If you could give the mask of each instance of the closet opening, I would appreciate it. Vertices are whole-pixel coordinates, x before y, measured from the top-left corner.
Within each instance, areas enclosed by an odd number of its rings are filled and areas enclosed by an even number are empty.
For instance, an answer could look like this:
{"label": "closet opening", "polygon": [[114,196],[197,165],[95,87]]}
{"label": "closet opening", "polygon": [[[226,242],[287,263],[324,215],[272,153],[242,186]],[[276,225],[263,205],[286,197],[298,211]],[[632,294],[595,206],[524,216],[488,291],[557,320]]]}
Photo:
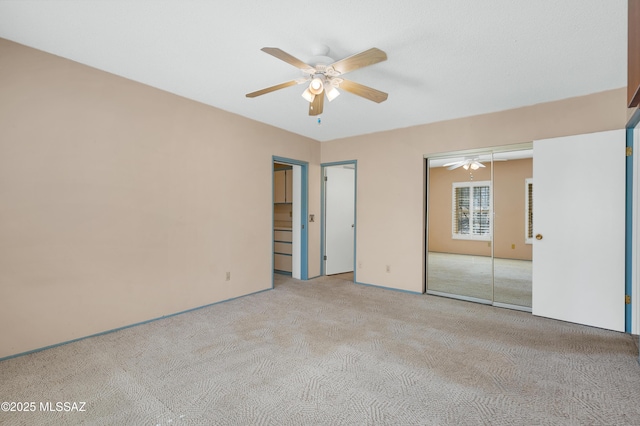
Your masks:
{"label": "closet opening", "polygon": [[493,150],[452,152],[426,158],[426,275],[426,293],[531,312],[532,300],[532,263],[533,197],[533,154],[530,143],[499,151]]}
{"label": "closet opening", "polygon": [[273,273],[288,275],[294,278],[304,280],[308,279],[308,253],[307,243],[308,239],[307,222],[308,200],[307,202],[308,163],[279,157],[273,157],[272,171],[273,193],[273,207],[272,211],[273,223]]}

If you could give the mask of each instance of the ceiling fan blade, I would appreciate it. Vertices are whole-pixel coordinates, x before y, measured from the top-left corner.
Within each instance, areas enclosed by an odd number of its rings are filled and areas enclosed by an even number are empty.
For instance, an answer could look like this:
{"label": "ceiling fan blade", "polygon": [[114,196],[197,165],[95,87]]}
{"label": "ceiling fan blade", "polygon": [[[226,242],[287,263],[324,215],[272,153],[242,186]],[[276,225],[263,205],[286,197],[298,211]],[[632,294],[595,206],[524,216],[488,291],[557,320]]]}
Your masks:
{"label": "ceiling fan blade", "polygon": [[281,89],[291,86],[299,84],[298,80],[294,80],[290,81],[273,86],[266,88],[253,92],[246,94],[246,97],[252,98]]}
{"label": "ceiling fan blade", "polygon": [[388,94],[372,88],[367,86],[362,85],[349,80],[343,80],[339,85],[340,88],[345,90],[351,93],[365,98],[375,102],[380,103],[384,101],[388,98]]}
{"label": "ceiling fan blade", "polygon": [[268,47],[263,47],[261,50],[281,60],[290,64],[306,73],[313,74],[317,71],[313,67],[296,58],[289,54],[278,48]]}
{"label": "ceiling fan blade", "polygon": [[447,163],[443,165],[442,166],[442,167],[446,167],[459,164],[461,165],[465,162],[463,161],[457,161],[453,162]]}
{"label": "ceiling fan blade", "polygon": [[371,49],[358,53],[344,59],[339,60],[329,66],[342,74],[352,71],[387,60],[387,56],[385,52],[376,48],[371,48]]}
{"label": "ceiling fan blade", "polygon": [[486,167],[483,163],[477,162],[474,163],[476,164],[480,167],[484,167],[482,168]]}
{"label": "ceiling fan blade", "polygon": [[452,165],[453,166],[447,167],[447,170],[453,170],[457,168],[462,167],[464,164],[464,162],[461,163]]}
{"label": "ceiling fan blade", "polygon": [[321,93],[315,96],[314,100],[309,104],[309,115],[312,116],[320,115],[323,111],[324,96],[324,92]]}

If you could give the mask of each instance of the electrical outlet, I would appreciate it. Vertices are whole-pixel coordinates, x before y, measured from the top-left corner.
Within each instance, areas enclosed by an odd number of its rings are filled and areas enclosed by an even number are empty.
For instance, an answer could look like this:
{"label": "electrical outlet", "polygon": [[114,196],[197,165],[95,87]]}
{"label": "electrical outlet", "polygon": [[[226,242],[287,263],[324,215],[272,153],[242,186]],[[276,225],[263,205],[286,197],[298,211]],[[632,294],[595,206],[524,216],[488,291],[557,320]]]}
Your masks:
{"label": "electrical outlet", "polygon": [[226,272],[226,281],[230,281],[231,277],[231,273],[230,272]]}
{"label": "electrical outlet", "polygon": [[315,216],[314,214],[310,214],[309,217],[309,222],[314,222],[315,220]]}
{"label": "electrical outlet", "polygon": [[391,271],[390,265],[386,265],[386,272],[388,273],[392,272]]}
{"label": "electrical outlet", "polygon": [[513,249],[515,249],[515,244],[512,244],[511,247]]}

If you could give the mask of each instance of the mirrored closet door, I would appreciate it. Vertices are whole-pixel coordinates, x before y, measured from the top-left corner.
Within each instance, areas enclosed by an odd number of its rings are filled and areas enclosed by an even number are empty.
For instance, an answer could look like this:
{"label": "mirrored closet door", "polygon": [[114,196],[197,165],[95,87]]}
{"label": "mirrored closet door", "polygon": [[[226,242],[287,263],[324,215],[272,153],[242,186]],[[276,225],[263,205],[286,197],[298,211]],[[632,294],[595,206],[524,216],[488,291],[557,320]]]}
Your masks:
{"label": "mirrored closet door", "polygon": [[533,217],[533,166],[532,151],[517,151],[515,152],[494,153],[493,184],[494,189],[493,196],[494,217],[493,238],[493,269],[494,305],[508,307],[525,307],[530,311],[532,304],[532,261]]}
{"label": "mirrored closet door", "polygon": [[531,242],[529,233],[532,223],[532,152],[529,148],[511,151],[494,152],[452,153],[427,159],[427,250],[426,269],[427,293],[499,306],[531,311]]}

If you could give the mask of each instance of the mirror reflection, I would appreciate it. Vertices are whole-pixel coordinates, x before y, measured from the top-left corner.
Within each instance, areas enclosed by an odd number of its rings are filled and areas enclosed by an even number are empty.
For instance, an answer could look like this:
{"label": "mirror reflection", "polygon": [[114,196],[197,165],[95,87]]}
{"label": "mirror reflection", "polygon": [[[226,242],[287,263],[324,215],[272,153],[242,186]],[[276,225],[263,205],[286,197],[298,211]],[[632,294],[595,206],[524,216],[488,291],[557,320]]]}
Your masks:
{"label": "mirror reflection", "polygon": [[532,210],[533,182],[532,178],[533,168],[532,151],[523,151],[521,152],[494,154],[494,231],[493,239],[494,257],[494,304],[500,304],[527,307],[531,309],[532,267],[532,245],[531,236],[533,221]]}
{"label": "mirror reflection", "polygon": [[492,153],[429,159],[427,218],[428,229],[427,278],[427,289],[429,293],[519,309],[531,310],[531,281],[532,247],[531,241],[533,188],[532,173],[532,150],[520,150],[510,152]]}
{"label": "mirror reflection", "polygon": [[470,156],[445,158],[430,162],[429,181],[428,225],[428,267],[427,288],[432,294],[457,295],[472,300],[486,303],[492,300],[493,282],[492,278],[491,237],[491,159]]}

